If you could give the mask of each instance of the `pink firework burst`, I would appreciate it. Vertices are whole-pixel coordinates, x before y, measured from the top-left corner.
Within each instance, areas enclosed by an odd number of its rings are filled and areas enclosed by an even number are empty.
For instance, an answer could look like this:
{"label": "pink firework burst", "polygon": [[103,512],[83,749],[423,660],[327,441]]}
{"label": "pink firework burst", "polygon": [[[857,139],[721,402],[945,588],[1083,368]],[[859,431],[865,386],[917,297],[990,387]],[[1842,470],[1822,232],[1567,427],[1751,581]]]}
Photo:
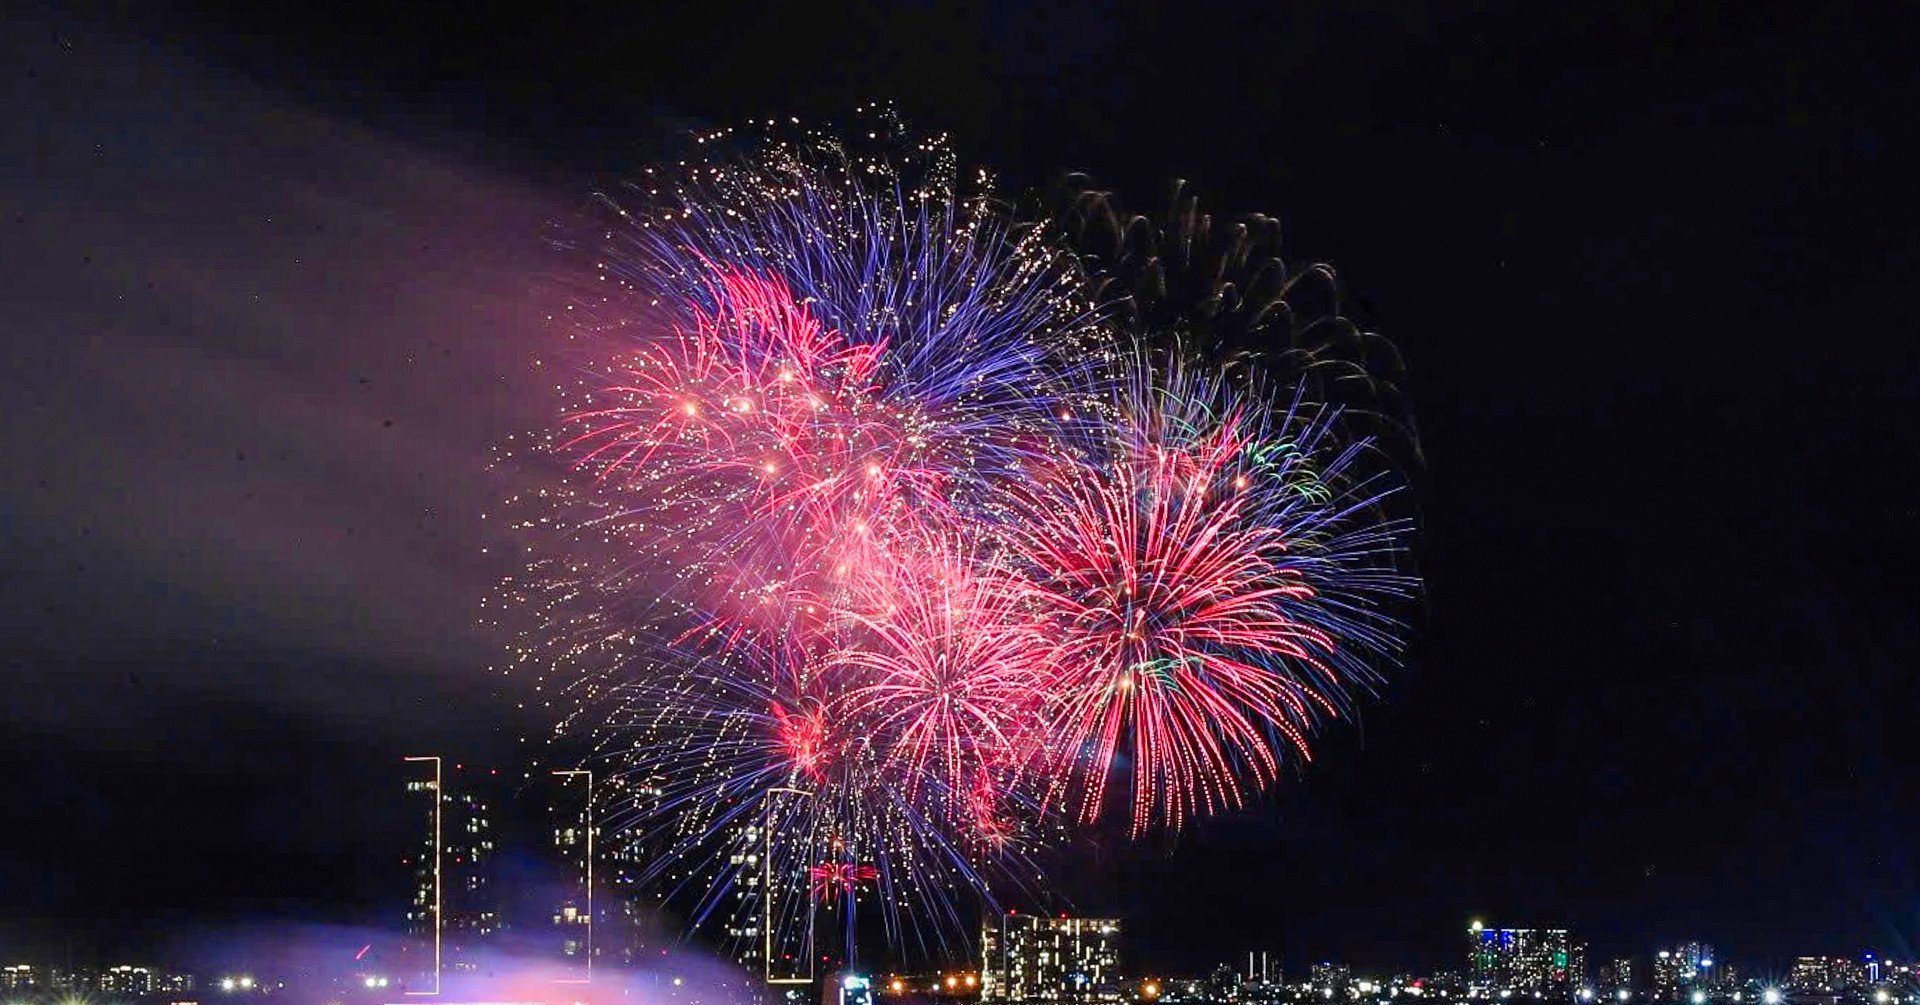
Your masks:
{"label": "pink firework burst", "polygon": [[832,761],[832,741],[826,710],[817,704],[810,703],[791,711],[783,704],[776,701],[771,705],[769,718],[772,723],[778,747],[796,775],[815,781],[820,780]]}
{"label": "pink firework burst", "polygon": [[568,417],[574,432],[559,445],[577,467],[620,490],[662,533],[654,546],[709,570],[721,598],[707,598],[737,619],[773,602],[776,622],[790,626],[796,597],[818,596],[884,562],[894,530],[943,511],[947,468],[934,458],[937,436],[913,410],[887,403],[879,374],[886,343],[856,344],[826,325],[778,278],[707,263],[711,307],[689,306],[690,322],[639,346],[613,366],[610,380],[594,394],[597,403]]}
{"label": "pink firework burst", "polygon": [[1167,435],[1151,423],[1116,438],[1109,463],[1063,462],[1048,467],[1032,484],[1010,492],[1011,516],[1005,533],[1019,561],[1010,585],[1052,640],[1047,718],[1055,735],[1050,751],[1060,770],[1053,785],[1086,821],[1100,816],[1112,777],[1131,774],[1131,828],[1137,833],[1160,821],[1177,828],[1188,815],[1236,806],[1279,775],[1282,743],[1306,757],[1305,729],[1320,713],[1335,714],[1335,706],[1296,670],[1303,665],[1330,674],[1322,657],[1334,645],[1327,633],[1296,616],[1294,607],[1315,594],[1288,560],[1289,542],[1262,495],[1273,487],[1246,462],[1257,431],[1240,413],[1229,412],[1210,429]]}
{"label": "pink firework burst", "polygon": [[1053,676],[1045,666],[1051,652],[1036,624],[1024,614],[1021,597],[974,573],[956,547],[919,548],[920,561],[902,563],[847,616],[857,630],[832,659],[845,669],[849,683],[840,705],[892,751],[892,769],[911,798],[928,789],[956,818],[990,821],[998,780],[1012,778],[1033,748],[1046,685]]}

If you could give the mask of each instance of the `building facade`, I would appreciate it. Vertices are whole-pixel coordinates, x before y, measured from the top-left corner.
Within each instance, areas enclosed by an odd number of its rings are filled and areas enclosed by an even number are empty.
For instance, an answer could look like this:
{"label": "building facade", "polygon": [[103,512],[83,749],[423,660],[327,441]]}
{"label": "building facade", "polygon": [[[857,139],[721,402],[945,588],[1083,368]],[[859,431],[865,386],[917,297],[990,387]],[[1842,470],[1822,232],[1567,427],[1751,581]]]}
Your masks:
{"label": "building facade", "polygon": [[1569,931],[1564,929],[1492,929],[1476,921],[1469,929],[1468,979],[1471,988],[1495,994],[1505,991],[1520,994],[1563,997],[1572,991],[1573,941]]}
{"label": "building facade", "polygon": [[1677,1001],[1683,999],[1695,988],[1704,989],[1712,986],[1712,973],[1716,963],[1712,947],[1698,942],[1688,942],[1656,951],[1652,960],[1652,993],[1660,1001]]}
{"label": "building facade", "polygon": [[1322,962],[1311,967],[1309,973],[1309,984],[1314,991],[1329,999],[1345,999],[1354,982],[1351,967],[1328,962]]}
{"label": "building facade", "polygon": [[1844,957],[1806,956],[1797,958],[1791,968],[1786,983],[1788,990],[1804,994],[1826,994],[1842,992],[1866,984],[1864,963]]}
{"label": "building facade", "polygon": [[1011,913],[986,920],[982,932],[981,998],[987,1002],[1112,1002],[1127,996],[1119,978],[1121,921],[1116,918],[1052,918]]}
{"label": "building facade", "polygon": [[434,756],[408,757],[404,791],[415,808],[417,828],[403,861],[410,873],[410,895],[405,917],[407,940],[402,946],[404,983],[411,990],[437,990],[444,970],[474,968],[477,954],[492,944],[503,923],[495,868],[498,849],[496,813],[501,787],[497,771],[469,767]]}
{"label": "building facade", "polygon": [[1630,993],[1634,990],[1637,975],[1633,959],[1629,957],[1616,958],[1601,969],[1598,979],[1601,989],[1608,994],[1616,997],[1623,992]]}

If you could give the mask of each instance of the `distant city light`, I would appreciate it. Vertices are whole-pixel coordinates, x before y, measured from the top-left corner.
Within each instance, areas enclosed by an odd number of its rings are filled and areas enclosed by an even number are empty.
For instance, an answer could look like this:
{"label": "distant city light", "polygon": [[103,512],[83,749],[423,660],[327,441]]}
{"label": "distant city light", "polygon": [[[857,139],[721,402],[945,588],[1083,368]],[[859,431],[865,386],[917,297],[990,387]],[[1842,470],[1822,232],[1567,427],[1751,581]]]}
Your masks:
{"label": "distant city light", "polygon": [[1625,988],[1621,988],[1616,991],[1615,997],[1620,1001],[1625,1003],[1631,996],[1631,992]]}
{"label": "distant city light", "polygon": [[1578,997],[1583,1001],[1592,1001],[1595,995],[1594,990],[1589,987],[1582,987],[1578,993]]}
{"label": "distant city light", "polygon": [[1691,992],[1690,997],[1691,1005],[1703,1005],[1707,999],[1707,994],[1703,991],[1697,989]]}
{"label": "distant city light", "polygon": [[1765,1005],[1778,1005],[1782,1000],[1782,994],[1778,988],[1769,987],[1764,990],[1762,994],[1762,999]]}

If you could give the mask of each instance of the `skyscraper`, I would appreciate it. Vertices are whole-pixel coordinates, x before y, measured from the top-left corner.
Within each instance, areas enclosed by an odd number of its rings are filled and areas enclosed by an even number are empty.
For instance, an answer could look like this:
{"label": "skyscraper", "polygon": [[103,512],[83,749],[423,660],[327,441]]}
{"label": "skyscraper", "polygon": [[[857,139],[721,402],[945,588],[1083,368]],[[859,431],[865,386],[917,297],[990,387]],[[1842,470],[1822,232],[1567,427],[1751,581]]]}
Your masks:
{"label": "skyscraper", "polygon": [[139,997],[151,994],[164,988],[164,979],[150,968],[142,966],[121,965],[108,968],[99,975],[98,989],[105,994],[127,997]]}
{"label": "skyscraper", "polygon": [[1694,986],[1711,986],[1711,973],[1715,963],[1712,947],[1698,942],[1689,942],[1656,951],[1652,961],[1653,994],[1659,1001],[1681,1001]]}
{"label": "skyscraper", "polygon": [[1789,990],[1805,993],[1830,993],[1843,991],[1859,982],[1854,961],[1843,957],[1810,957],[1797,957],[1789,973],[1787,984]]}
{"label": "skyscraper", "polygon": [[1093,1002],[1117,1001],[1124,997],[1118,975],[1121,920],[1114,918],[1049,918],[1011,913],[986,919],[982,932],[981,998],[987,1002],[1020,1002],[1043,1001]]}
{"label": "skyscraper", "polygon": [[683,807],[667,820],[657,814],[660,787],[648,782],[617,798],[618,814],[651,822],[644,832],[624,834],[617,848],[630,889],[644,891],[648,901],[635,910],[651,910],[665,894],[670,911],[688,919],[691,927],[748,973],[752,987],[795,991],[818,980],[833,962],[819,957],[832,954],[818,945],[809,868],[821,861],[810,828],[794,825],[811,793],[779,785],[761,792]]}
{"label": "skyscraper", "polygon": [[411,992],[437,992],[445,969],[472,967],[472,955],[489,943],[502,924],[494,874],[496,847],[494,812],[498,773],[467,769],[464,764],[449,765],[438,755],[422,755],[404,759],[410,770],[404,789],[418,807],[416,836],[403,862],[412,870],[412,892],[405,919],[409,940],[402,948],[404,981]]}
{"label": "skyscraper", "polygon": [[1617,998],[1621,992],[1630,992],[1634,990],[1636,977],[1633,958],[1629,957],[1615,958],[1610,964],[1602,968],[1597,981],[1606,993]]}
{"label": "skyscraper", "polygon": [[[656,933],[656,914],[664,895],[660,884],[649,882],[649,870],[664,849],[656,830],[640,827],[603,827],[597,832],[595,874],[596,955],[602,960],[628,964],[638,963]],[[646,820],[657,816],[663,791],[657,778],[617,775],[597,780],[592,810],[594,820]]]}
{"label": "skyscraper", "polygon": [[596,947],[594,939],[594,892],[598,829],[594,813],[594,776],[589,769],[551,771],[549,784],[542,787],[552,852],[560,874],[547,920],[553,929],[556,952],[567,965],[565,979],[590,981]]}
{"label": "skyscraper", "polygon": [[1494,993],[1502,991],[1548,996],[1563,996],[1570,993],[1573,955],[1571,934],[1565,929],[1493,929],[1475,921],[1469,928],[1470,948],[1468,966],[1470,986]]}
{"label": "skyscraper", "polygon": [[1346,999],[1353,984],[1352,970],[1349,966],[1327,962],[1321,962],[1310,967],[1309,982],[1313,989],[1327,999]]}

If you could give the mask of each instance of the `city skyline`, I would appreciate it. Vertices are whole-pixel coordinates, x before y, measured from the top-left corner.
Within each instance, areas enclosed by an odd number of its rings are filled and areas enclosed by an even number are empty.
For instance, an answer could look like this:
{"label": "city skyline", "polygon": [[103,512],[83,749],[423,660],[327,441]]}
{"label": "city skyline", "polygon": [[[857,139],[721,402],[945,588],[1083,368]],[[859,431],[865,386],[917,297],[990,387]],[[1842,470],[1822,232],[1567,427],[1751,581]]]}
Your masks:
{"label": "city skyline", "polygon": [[[593,783],[591,771],[530,765],[503,769],[444,754],[413,754],[393,764],[397,806],[411,805],[415,841],[374,912],[379,922],[356,931],[371,939],[361,953],[381,947],[367,965],[415,990],[440,987],[440,973],[474,969],[468,960],[505,951],[564,963],[562,982],[590,983],[594,962],[614,969],[649,966],[656,950],[690,950],[737,964],[752,985],[811,984],[841,963],[823,963],[798,974],[777,973],[765,964],[758,871],[752,887],[727,893],[706,922],[691,927],[671,921],[667,890],[690,878],[639,852],[642,837],[608,829],[609,809],[658,796],[618,776]],[[1877,986],[1886,974],[1912,978],[1920,965],[1882,947],[1767,958],[1717,951],[1710,942],[1667,940],[1641,932],[1638,947],[1607,945],[1597,956],[1577,928],[1507,926],[1512,918],[1471,918],[1457,963],[1423,971],[1408,958],[1383,963],[1365,947],[1351,947],[1367,964],[1356,970],[1351,952],[1320,960],[1276,945],[1245,951],[1247,983],[1323,985],[1331,972],[1341,981],[1416,974],[1423,980],[1454,980],[1462,993],[1492,998],[1498,989],[1553,1001],[1606,999],[1623,990],[1657,1001],[1704,1005],[1691,994],[1702,989],[1718,1000],[1746,985],[1802,994]],[[1029,1001],[1032,987],[1056,985],[1079,968],[1088,1000],[1118,1000],[1122,983],[1183,972],[1155,962],[1122,968],[1124,919],[1049,912],[1029,905],[985,913],[979,941],[966,951],[917,961],[943,972],[976,964],[982,1001]],[[95,986],[108,993],[131,981],[191,991],[195,977],[176,968],[123,962],[152,952],[82,952],[77,966],[70,936],[65,967],[48,967],[44,950],[12,954],[36,959],[0,967],[0,989]],[[745,856],[763,848],[764,829],[753,823],[724,841]],[[863,962],[866,972],[897,973],[905,961],[881,951]],[[1235,965],[1239,951],[1228,947],[1222,960],[1191,973],[1217,972]],[[1154,947],[1134,944],[1136,958],[1155,960]],[[418,810],[424,796],[437,810]],[[0,941],[0,961],[13,947]]]}
{"label": "city skyline", "polygon": [[[1225,961],[1204,973],[1184,973],[1124,964],[1124,919],[1004,913],[985,918],[976,959],[931,970],[908,971],[879,967],[853,971],[881,997],[1013,1003],[1060,1002],[1305,1001],[1522,1000],[1575,1003],[1647,1001],[1680,1005],[1780,1005],[1784,1002],[1852,1002],[1892,1005],[1920,1002],[1920,961],[1874,954],[1795,957],[1790,968],[1740,973],[1737,964],[1698,942],[1656,949],[1585,970],[1583,943],[1566,930],[1500,928],[1473,921],[1459,967],[1429,973],[1401,968],[1370,970],[1331,960],[1288,969],[1268,951],[1248,952],[1244,971]],[[52,995],[70,1003],[96,991],[108,1002],[175,998],[196,993],[226,997],[283,991],[301,1000],[331,984],[375,994],[442,996],[440,978],[392,976],[408,965],[385,948],[411,937],[405,925],[379,932],[308,934],[297,965],[267,963],[289,951],[283,943],[251,959],[244,955],[197,968],[148,962],[87,966],[18,962],[0,966],[0,990],[17,1002]],[[716,970],[682,948],[679,959],[610,956],[599,983],[631,992],[634,980],[678,988],[692,971],[720,987],[781,989],[746,958],[734,958]],[[565,994],[586,994],[595,981],[581,978],[573,947],[520,940],[516,951],[483,940],[467,948],[486,957],[475,977],[506,968],[538,973],[541,983],[576,986]],[[449,964],[450,979],[469,982],[475,956]],[[349,955],[337,951],[371,935],[373,940]]]}
{"label": "city skyline", "polygon": [[1156,15],[1072,4],[1057,11],[773,12],[611,16],[594,30],[551,10],[447,19],[376,7],[329,16],[152,10],[118,23],[44,4],[5,27],[14,77],[4,126],[6,329],[16,364],[0,380],[7,549],[0,571],[0,799],[23,820],[0,845],[0,949],[43,939],[130,966],[188,932],[296,918],[321,924],[384,925],[398,850],[415,840],[420,808],[384,798],[403,755],[456,750],[471,763],[571,770],[585,755],[547,746],[551,693],[487,670],[501,650],[478,605],[513,564],[497,501],[538,479],[495,461],[492,447],[545,421],[538,356],[547,225],[697,130],[773,115],[833,121],[880,97],[1020,187],[1084,169],[1142,210],[1157,207],[1170,177],[1191,178],[1206,209],[1279,213],[1289,262],[1338,265],[1350,316],[1400,346],[1426,464],[1415,481],[1423,580],[1408,663],[1250,805],[1137,842],[1102,830],[1059,852],[1054,892],[1081,916],[1123,918],[1140,965],[1197,973],[1249,949],[1373,970],[1456,966],[1465,922],[1578,932],[1590,966],[1695,942],[1788,971],[1799,954],[1911,953],[1920,942],[1920,819],[1907,809],[1920,755],[1907,739],[1920,647],[1907,571],[1920,556],[1914,489],[1912,238],[1902,221],[1911,63],[1872,11],[1650,10],[1215,9]]}

